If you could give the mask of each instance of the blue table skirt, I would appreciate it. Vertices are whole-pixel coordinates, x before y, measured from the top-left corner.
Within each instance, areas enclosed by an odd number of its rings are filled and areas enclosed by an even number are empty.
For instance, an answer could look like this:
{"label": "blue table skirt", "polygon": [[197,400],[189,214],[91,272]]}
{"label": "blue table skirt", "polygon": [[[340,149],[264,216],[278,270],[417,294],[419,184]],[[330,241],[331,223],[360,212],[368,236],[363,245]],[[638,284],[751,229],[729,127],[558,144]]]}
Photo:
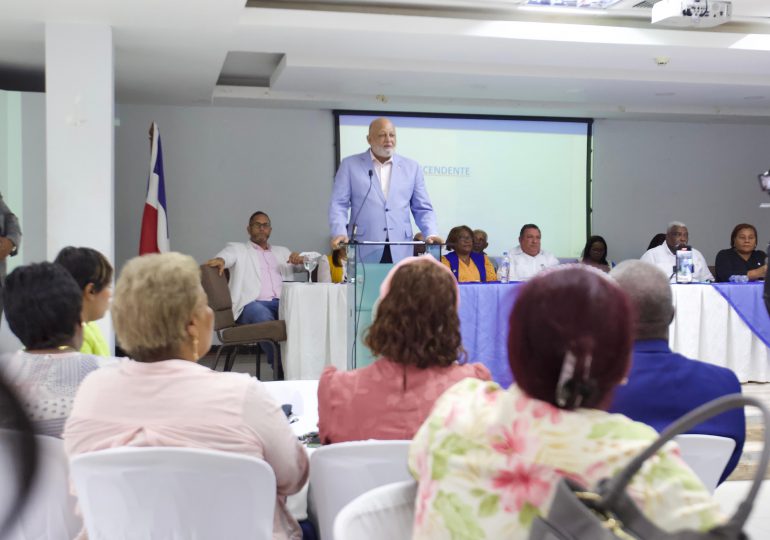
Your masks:
{"label": "blue table skirt", "polygon": [[459,313],[463,345],[467,353],[467,362],[479,362],[484,364],[490,371],[494,380],[504,387],[508,387],[513,380],[508,362],[507,343],[509,317],[521,283],[502,284],[498,283],[462,283],[460,287],[460,302]]}
{"label": "blue table skirt", "polygon": [[[523,283],[465,283],[460,285],[460,307],[459,312],[463,345],[467,353],[467,362],[481,362],[489,369],[494,380],[504,387],[509,386],[513,379],[508,362],[507,348],[508,324],[511,311],[518,293]],[[762,300],[763,283],[734,284],[730,283],[718,283],[712,285],[726,300],[748,326],[766,345],[770,348],[770,320]],[[684,287],[691,285],[673,285]]]}

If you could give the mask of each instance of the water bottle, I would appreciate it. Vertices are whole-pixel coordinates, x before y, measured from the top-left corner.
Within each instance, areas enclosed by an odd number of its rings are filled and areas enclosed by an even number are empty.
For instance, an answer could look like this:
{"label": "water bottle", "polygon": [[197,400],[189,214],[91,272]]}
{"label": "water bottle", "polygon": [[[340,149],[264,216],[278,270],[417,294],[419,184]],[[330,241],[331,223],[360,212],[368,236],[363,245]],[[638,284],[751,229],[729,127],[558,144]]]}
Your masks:
{"label": "water bottle", "polygon": [[498,275],[499,281],[502,283],[509,283],[510,267],[510,258],[506,250],[503,254],[502,261],[499,268]]}
{"label": "water bottle", "polygon": [[682,246],[676,253],[676,283],[692,283],[694,270],[693,258],[693,254],[690,246]]}

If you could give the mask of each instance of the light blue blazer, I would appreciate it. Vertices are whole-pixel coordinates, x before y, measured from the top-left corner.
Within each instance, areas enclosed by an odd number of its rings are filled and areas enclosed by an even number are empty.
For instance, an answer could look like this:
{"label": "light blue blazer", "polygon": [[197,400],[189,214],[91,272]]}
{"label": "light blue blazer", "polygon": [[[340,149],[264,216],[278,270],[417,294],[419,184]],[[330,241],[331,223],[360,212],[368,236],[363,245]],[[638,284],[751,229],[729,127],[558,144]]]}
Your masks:
{"label": "light blue blazer", "polygon": [[[336,174],[329,207],[329,220],[331,237],[346,235],[353,241],[353,219],[357,221],[355,241],[412,241],[413,235],[409,213],[413,214],[415,222],[425,237],[437,235],[437,224],[432,205],[427,192],[421,166],[416,161],[394,154],[388,197],[384,195],[368,149],[366,152],[343,159]],[[362,249],[358,252],[364,262],[379,262],[383,248]],[[413,254],[413,245],[401,246],[392,246],[391,251],[394,262]],[[366,195],[370,185],[369,170],[372,172],[370,193]]]}

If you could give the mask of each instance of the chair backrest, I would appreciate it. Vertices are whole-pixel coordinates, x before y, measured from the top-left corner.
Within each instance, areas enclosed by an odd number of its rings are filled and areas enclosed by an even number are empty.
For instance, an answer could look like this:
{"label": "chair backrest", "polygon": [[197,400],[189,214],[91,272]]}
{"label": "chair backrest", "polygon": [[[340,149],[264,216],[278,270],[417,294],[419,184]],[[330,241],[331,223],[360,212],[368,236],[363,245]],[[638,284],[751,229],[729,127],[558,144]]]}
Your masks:
{"label": "chair backrest", "polygon": [[356,497],[378,486],[411,479],[407,464],[408,450],[411,441],[369,441],[338,443],[319,448],[311,455],[309,494],[308,504],[310,513],[316,523],[321,540],[332,540],[334,520],[341,509]]}
{"label": "chair backrest", "polygon": [[339,540],[410,540],[412,535],[417,487],[417,483],[413,479],[378,487],[361,495],[352,501],[339,512],[334,524],[334,539]]}
{"label": "chair backrest", "polygon": [[682,458],[701,480],[707,489],[713,493],[726,466],[735,448],[735,441],[730,438],[712,435],[692,434],[685,434],[674,437],[679,446]]}
{"label": "chair backrest", "polygon": [[[70,494],[68,462],[61,439],[37,434],[38,453],[38,469],[31,493],[22,512],[18,515],[15,522],[2,538],[6,540],[27,540],[32,539],[69,540],[77,535],[82,527],[82,521],[75,513],[76,499]],[[9,446],[13,443],[12,438],[18,435],[8,430],[0,430],[0,469],[4,478],[0,483],[0,508],[9,508],[17,494],[15,482],[8,481],[17,465],[10,462]]]}
{"label": "chair backrest", "polygon": [[71,472],[89,538],[93,539],[106,538],[113,540],[144,538],[182,539],[189,538],[226,538],[230,540],[272,539],[276,492],[276,482],[273,470],[265,461],[254,457],[218,451],[186,448],[122,447],[75,456],[71,461]]}
{"label": "chair backrest", "polygon": [[214,329],[218,330],[232,326],[235,324],[232,312],[232,301],[228,285],[227,278],[223,275],[219,275],[218,269],[204,264],[200,265],[201,275],[201,284],[208,298],[208,304],[214,312]]}

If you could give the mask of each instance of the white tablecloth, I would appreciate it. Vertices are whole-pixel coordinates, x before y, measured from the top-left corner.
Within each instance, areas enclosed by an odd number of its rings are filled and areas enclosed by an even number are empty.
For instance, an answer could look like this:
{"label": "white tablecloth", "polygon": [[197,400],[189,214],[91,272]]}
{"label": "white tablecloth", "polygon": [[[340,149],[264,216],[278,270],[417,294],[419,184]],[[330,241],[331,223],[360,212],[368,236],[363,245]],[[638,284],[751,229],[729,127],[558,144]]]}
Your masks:
{"label": "white tablecloth", "polygon": [[672,289],[676,315],[671,325],[669,339],[670,345],[673,350],[690,358],[729,368],[735,372],[741,382],[751,381],[764,382],[770,381],[770,367],[768,363],[768,347],[756,336],[724,298],[710,285],[691,284],[693,285],[672,285]]}
{"label": "white tablecloth", "polygon": [[347,333],[347,285],[324,283],[284,283],[279,306],[279,318],[285,320],[287,331],[287,340],[282,346],[282,357],[286,379],[318,379],[324,367],[328,365],[333,365],[342,370],[347,369],[348,338]]}

